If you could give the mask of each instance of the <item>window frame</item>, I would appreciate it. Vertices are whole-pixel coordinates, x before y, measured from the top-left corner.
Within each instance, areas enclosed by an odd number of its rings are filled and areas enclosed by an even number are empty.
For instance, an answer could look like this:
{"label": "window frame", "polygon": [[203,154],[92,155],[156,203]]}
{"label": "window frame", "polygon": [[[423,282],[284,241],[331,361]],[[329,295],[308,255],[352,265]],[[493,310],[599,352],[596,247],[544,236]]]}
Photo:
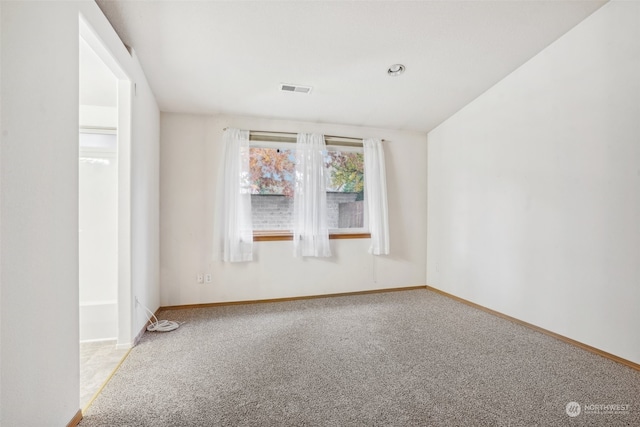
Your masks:
{"label": "window frame", "polygon": [[[368,208],[366,194],[366,185],[365,183],[364,214],[364,226],[360,228],[329,228],[329,239],[357,239],[370,238],[371,236],[369,229],[368,212]],[[293,240],[293,230],[281,229],[283,230],[253,230],[253,242],[268,241],[284,241]],[[295,143],[278,141],[272,141],[252,139],[249,144],[249,148],[265,148],[291,150],[295,151]],[[364,150],[362,146],[346,146],[334,144],[326,144],[327,151],[356,152],[364,154]]]}

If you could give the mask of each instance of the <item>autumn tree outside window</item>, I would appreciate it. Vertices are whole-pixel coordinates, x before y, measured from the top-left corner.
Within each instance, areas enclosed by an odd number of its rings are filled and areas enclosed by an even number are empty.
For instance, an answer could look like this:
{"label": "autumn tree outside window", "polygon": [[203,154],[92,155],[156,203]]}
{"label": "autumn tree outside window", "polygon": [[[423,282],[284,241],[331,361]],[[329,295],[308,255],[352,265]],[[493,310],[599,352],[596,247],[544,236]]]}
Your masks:
{"label": "autumn tree outside window", "polygon": [[[284,143],[260,143],[252,142],[250,150],[250,168],[254,235],[286,235],[292,230],[289,220],[292,216],[295,175],[295,145]],[[365,200],[364,163],[363,152],[360,147],[344,147],[328,146],[325,161],[329,181],[327,185],[327,205],[331,234],[338,235],[347,233],[366,238],[367,228]]]}

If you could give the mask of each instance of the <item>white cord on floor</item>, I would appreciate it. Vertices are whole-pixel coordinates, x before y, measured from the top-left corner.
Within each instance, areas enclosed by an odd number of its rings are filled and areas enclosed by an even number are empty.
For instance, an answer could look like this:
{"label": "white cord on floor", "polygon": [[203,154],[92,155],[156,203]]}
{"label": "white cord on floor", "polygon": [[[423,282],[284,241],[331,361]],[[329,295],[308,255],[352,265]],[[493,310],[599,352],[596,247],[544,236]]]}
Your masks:
{"label": "white cord on floor", "polygon": [[[154,313],[150,311],[147,307],[140,303],[136,297],[136,303],[145,309],[149,313],[150,313],[155,322],[151,322],[151,323],[146,329],[147,331],[166,332],[174,330],[178,328],[180,324],[174,321],[164,320],[158,320]],[[149,317],[149,322],[151,319]]]}

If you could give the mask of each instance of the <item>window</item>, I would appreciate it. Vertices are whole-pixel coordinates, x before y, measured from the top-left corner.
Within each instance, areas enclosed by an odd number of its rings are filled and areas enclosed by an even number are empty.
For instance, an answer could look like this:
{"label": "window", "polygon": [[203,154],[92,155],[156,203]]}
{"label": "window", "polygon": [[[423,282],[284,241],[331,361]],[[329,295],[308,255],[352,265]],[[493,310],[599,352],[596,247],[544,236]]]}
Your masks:
{"label": "window", "polygon": [[[293,200],[295,180],[295,145],[288,143],[264,143],[251,141],[250,158],[252,218],[255,241],[265,236],[287,238],[291,233],[294,204]],[[364,189],[364,157],[362,147],[348,147],[328,145],[325,160],[325,165],[327,172],[327,214],[330,233],[334,238],[347,237],[368,237],[367,228]]]}

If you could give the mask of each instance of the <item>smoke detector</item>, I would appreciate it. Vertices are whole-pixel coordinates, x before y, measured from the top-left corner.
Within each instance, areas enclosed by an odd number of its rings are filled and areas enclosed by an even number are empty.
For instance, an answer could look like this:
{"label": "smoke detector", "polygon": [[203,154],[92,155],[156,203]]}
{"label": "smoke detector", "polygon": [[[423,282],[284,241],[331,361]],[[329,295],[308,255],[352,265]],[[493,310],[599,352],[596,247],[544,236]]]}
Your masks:
{"label": "smoke detector", "polygon": [[294,92],[299,93],[308,94],[311,92],[312,88],[311,86],[305,86],[293,84],[280,84],[280,90],[284,92]]}

